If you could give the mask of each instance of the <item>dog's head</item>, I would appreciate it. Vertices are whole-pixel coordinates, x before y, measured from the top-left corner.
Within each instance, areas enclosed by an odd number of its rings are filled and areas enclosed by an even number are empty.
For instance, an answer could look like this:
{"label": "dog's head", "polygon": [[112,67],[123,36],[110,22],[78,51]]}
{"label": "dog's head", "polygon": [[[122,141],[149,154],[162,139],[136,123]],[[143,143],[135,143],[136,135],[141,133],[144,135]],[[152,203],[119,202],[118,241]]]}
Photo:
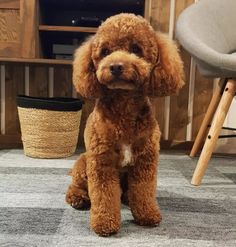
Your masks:
{"label": "dog's head", "polygon": [[147,21],[140,16],[136,16],[132,14],[120,14],[109,18],[100,26],[96,34],[88,40],[76,51],[73,66],[73,82],[77,90],[83,97],[90,98],[96,98],[100,97],[111,90],[124,90],[132,92],[138,92],[150,96],[165,96],[176,92],[183,84],[183,65],[178,53],[176,45],[164,35],[160,33],[156,33]]}

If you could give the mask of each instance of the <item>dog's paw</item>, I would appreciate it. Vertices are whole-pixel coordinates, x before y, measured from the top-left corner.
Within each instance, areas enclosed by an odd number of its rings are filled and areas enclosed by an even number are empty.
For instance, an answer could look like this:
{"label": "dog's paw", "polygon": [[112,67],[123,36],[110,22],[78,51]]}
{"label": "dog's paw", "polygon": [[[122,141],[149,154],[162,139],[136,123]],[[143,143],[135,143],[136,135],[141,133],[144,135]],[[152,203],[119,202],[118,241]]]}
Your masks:
{"label": "dog's paw", "polygon": [[115,217],[111,217],[107,215],[102,215],[104,216],[92,217],[91,220],[91,227],[94,231],[94,232],[100,236],[106,237],[111,235],[117,233],[120,228],[120,219],[116,219]]}
{"label": "dog's paw", "polygon": [[90,208],[90,201],[85,199],[80,196],[73,196],[75,195],[69,196],[67,193],[66,198],[66,202],[72,206],[72,207],[76,209],[85,210]]}
{"label": "dog's paw", "polygon": [[162,217],[159,210],[154,210],[152,211],[151,211],[147,214],[146,215],[144,214],[134,216],[134,220],[136,224],[144,226],[150,226],[154,227],[159,225],[162,219]]}
{"label": "dog's paw", "polygon": [[66,197],[65,199],[67,203],[71,205],[72,207],[76,209],[85,210],[90,208],[90,201],[88,197],[85,193],[80,192],[78,189],[74,189],[70,186],[67,192]]}

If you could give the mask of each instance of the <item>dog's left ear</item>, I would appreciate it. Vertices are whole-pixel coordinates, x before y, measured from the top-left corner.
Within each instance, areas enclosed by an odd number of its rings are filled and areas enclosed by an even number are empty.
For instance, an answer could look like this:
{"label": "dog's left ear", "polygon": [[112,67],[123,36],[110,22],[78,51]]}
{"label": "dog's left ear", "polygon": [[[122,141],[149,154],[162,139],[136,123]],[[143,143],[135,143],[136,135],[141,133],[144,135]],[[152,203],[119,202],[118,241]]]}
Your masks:
{"label": "dog's left ear", "polygon": [[184,78],[183,63],[180,57],[177,46],[176,46],[175,42],[170,39],[165,35],[161,33],[156,33],[156,43],[158,51],[158,55],[157,60],[152,69],[151,74],[149,89],[149,96],[152,97],[166,96],[177,93],[180,88],[184,85]]}

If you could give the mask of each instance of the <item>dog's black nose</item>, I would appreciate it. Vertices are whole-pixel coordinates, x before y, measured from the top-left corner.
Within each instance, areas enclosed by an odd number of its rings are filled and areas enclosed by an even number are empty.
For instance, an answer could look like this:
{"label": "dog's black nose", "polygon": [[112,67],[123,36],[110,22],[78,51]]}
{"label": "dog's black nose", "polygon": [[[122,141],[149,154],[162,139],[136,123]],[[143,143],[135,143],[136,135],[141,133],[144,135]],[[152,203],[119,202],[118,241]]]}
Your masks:
{"label": "dog's black nose", "polygon": [[122,63],[112,64],[114,63],[110,64],[110,71],[112,75],[116,76],[120,76],[122,73],[124,68]]}

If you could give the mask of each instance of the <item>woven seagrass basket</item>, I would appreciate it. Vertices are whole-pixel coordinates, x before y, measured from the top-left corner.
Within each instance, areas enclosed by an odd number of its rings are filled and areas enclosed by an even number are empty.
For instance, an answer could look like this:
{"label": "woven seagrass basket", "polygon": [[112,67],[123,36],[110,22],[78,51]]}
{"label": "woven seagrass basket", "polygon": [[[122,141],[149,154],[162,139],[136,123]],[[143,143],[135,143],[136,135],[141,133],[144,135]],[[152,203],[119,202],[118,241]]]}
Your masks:
{"label": "woven seagrass basket", "polygon": [[17,98],[17,103],[24,150],[25,155],[37,158],[59,158],[71,156],[75,151],[78,139],[82,105],[82,101],[78,99],[66,98],[38,98],[20,95]]}

